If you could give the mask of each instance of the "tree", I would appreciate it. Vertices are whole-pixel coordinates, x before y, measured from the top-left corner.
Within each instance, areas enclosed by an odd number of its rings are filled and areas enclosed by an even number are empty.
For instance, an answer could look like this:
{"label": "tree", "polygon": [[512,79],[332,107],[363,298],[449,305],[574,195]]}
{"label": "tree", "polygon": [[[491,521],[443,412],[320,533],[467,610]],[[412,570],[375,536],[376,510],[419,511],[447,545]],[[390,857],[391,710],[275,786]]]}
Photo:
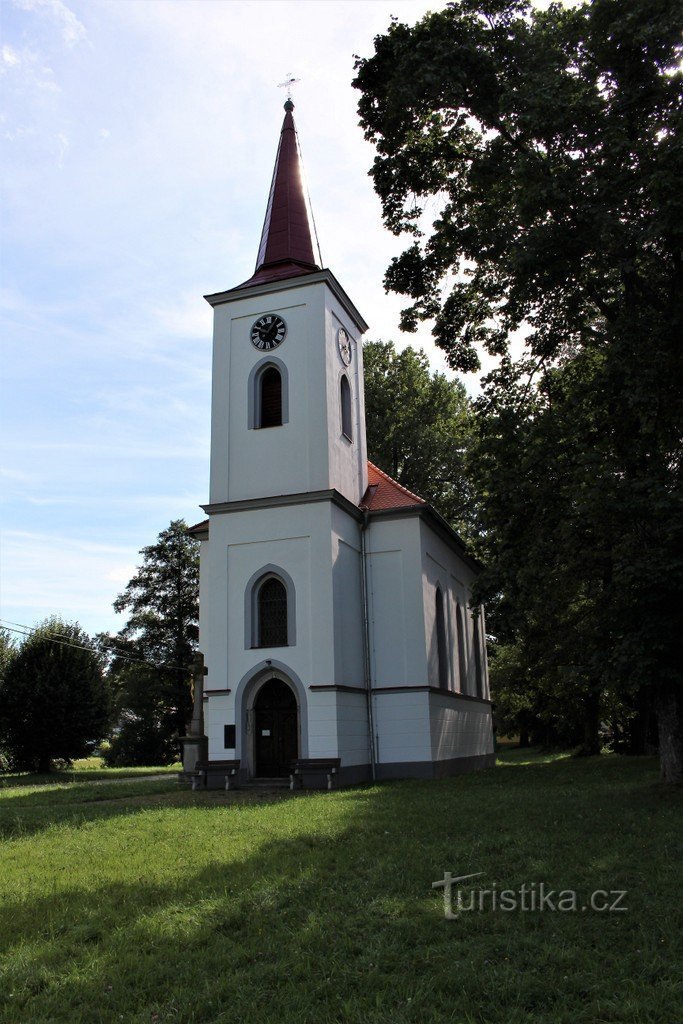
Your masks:
{"label": "tree", "polygon": [[[8,668],[16,652],[16,647],[13,641],[11,634],[7,629],[0,627],[0,702],[1,700],[3,682]],[[2,748],[1,729],[0,732],[0,771],[4,770],[7,766],[7,761]]]}
{"label": "tree", "polygon": [[[657,706],[661,765],[668,782],[683,779],[683,705],[677,665],[683,585],[680,392],[683,279],[681,198],[683,93],[680,5],[670,0],[605,0],[538,11],[522,0],[464,0],[409,27],[395,23],[375,41],[375,56],[357,62],[361,123],[378,150],[372,173],[388,227],[415,239],[387,270],[386,285],[414,300],[401,319],[406,330],[433,318],[435,337],[455,369],[477,369],[479,346],[504,360],[489,378],[479,413],[485,424],[480,479],[486,486],[484,525],[493,570],[486,597],[496,593],[511,643],[522,639],[526,652],[569,698],[579,685],[586,711],[589,747],[595,747],[597,725],[613,693],[647,689]],[[510,336],[525,330],[525,358],[514,364],[507,356]],[[427,202],[439,208],[430,230],[424,222]]]}
{"label": "tree", "polygon": [[405,486],[430,502],[464,536],[470,536],[474,517],[474,495],[468,483],[467,458],[474,427],[474,413],[462,383],[448,379],[441,373],[431,374],[425,353],[408,347],[399,353],[392,342],[366,342],[363,348],[368,459]]}
{"label": "tree", "polygon": [[106,646],[115,650],[110,669],[120,721],[106,759],[113,764],[169,764],[178,754],[178,737],[184,734],[192,709],[191,674],[198,638],[199,543],[190,536],[184,520],[176,520],[160,533],[156,543],[142,548],[143,563],[114,604],[116,612],[130,610],[128,622],[114,640],[107,638]]}
{"label": "tree", "polygon": [[87,754],[94,743],[106,735],[109,722],[109,704],[100,661],[90,639],[77,625],[52,616],[33,630],[9,661],[0,687],[0,741],[11,766],[16,769],[48,773],[54,760],[70,761]]}
{"label": "tree", "polygon": [[3,627],[0,627],[0,686],[4,678],[7,670],[16,652],[16,647],[14,643],[10,632]]}

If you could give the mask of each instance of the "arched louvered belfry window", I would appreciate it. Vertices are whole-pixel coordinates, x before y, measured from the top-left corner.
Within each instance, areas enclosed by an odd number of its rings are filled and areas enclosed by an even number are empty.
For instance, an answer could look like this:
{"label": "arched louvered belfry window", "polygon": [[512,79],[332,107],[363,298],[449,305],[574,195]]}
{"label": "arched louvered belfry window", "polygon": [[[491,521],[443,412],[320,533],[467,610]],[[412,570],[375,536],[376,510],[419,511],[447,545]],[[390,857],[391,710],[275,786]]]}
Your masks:
{"label": "arched louvered belfry window", "polygon": [[288,646],[287,592],[284,583],[276,577],[270,575],[258,586],[257,599],[257,609],[258,623],[257,634],[259,647],[265,647]]}
{"label": "arched louvered belfry window", "polygon": [[282,426],[282,380],[279,370],[273,366],[267,366],[258,377],[259,399],[258,404],[260,412],[258,426],[262,428]]}
{"label": "arched louvered belfry window", "polygon": [[347,439],[353,441],[352,413],[351,391],[348,379],[346,375],[342,375],[340,385],[340,396],[341,414],[342,432]]}
{"label": "arched louvered belfry window", "polygon": [[440,687],[448,689],[448,659],[446,633],[446,627],[443,594],[440,587],[437,587],[436,592],[435,604],[437,649],[438,667],[438,682]]}
{"label": "arched louvered belfry window", "polygon": [[466,694],[467,692],[467,671],[465,649],[465,640],[462,610],[459,603],[456,605],[456,624],[458,657],[459,681],[460,692]]}

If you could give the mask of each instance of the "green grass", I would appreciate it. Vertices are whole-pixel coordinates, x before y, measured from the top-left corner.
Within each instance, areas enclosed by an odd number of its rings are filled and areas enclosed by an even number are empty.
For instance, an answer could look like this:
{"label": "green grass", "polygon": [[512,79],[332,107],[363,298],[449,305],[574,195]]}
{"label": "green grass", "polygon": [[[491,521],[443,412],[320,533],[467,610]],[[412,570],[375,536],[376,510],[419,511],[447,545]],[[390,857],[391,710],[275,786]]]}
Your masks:
{"label": "green grass", "polygon": [[[653,759],[545,757],[507,749],[498,769],[438,782],[403,782],[331,793],[267,797],[238,792],[193,793],[169,781],[3,788],[0,798],[0,1021],[7,1024],[161,1024],[257,1024],[380,1024],[571,1024],[672,1024],[683,1019],[680,958],[681,911],[677,873],[681,852],[680,792],[662,786]],[[516,889],[524,882],[577,890],[582,898],[597,889],[627,889],[627,913],[473,912],[445,921],[441,892],[430,887],[447,869],[458,875],[481,870],[483,886]]]}
{"label": "green grass", "polygon": [[166,766],[115,768],[105,767],[103,759],[99,757],[79,759],[68,769],[53,771],[48,774],[10,773],[0,773],[0,790],[7,787],[26,786],[33,786],[37,784],[47,784],[92,781],[110,781],[115,779],[134,778],[139,776],[165,774],[176,775],[182,766],[178,763]]}

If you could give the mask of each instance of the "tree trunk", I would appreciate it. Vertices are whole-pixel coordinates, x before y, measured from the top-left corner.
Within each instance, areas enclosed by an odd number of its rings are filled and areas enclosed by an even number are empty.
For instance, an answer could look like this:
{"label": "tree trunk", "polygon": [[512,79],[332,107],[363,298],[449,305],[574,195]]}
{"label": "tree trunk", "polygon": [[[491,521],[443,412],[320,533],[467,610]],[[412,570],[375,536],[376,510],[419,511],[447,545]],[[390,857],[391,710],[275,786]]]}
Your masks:
{"label": "tree trunk", "polygon": [[635,708],[635,713],[627,727],[625,752],[630,755],[643,755],[651,752],[652,728],[652,709],[653,693],[651,687],[641,686],[638,691],[634,702]]}
{"label": "tree trunk", "polygon": [[38,774],[47,774],[51,772],[51,759],[46,755],[40,755],[38,765]]}
{"label": "tree trunk", "polygon": [[658,696],[658,719],[660,766],[663,780],[668,783],[681,783],[683,779],[683,703],[680,686],[671,682],[661,685]]}
{"label": "tree trunk", "polygon": [[593,685],[587,692],[584,703],[585,708],[584,717],[583,743],[580,753],[585,756],[592,756],[600,753],[601,747],[599,734],[600,716],[600,702],[598,689]]}
{"label": "tree trunk", "polygon": [[521,727],[519,731],[519,748],[529,748],[531,745],[530,735],[527,728]]}

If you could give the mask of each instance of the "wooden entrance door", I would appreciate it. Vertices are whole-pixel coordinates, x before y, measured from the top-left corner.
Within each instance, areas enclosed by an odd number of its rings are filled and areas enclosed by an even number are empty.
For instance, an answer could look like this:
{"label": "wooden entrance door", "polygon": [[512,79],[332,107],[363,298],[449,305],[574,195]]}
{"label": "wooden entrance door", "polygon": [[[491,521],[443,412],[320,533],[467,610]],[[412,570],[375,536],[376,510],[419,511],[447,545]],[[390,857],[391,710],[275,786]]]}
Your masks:
{"label": "wooden entrance door", "polygon": [[291,762],[298,757],[298,722],[296,698],[291,688],[280,679],[271,679],[263,685],[257,696],[254,707],[255,741],[255,774],[260,777],[284,777],[289,775]]}

